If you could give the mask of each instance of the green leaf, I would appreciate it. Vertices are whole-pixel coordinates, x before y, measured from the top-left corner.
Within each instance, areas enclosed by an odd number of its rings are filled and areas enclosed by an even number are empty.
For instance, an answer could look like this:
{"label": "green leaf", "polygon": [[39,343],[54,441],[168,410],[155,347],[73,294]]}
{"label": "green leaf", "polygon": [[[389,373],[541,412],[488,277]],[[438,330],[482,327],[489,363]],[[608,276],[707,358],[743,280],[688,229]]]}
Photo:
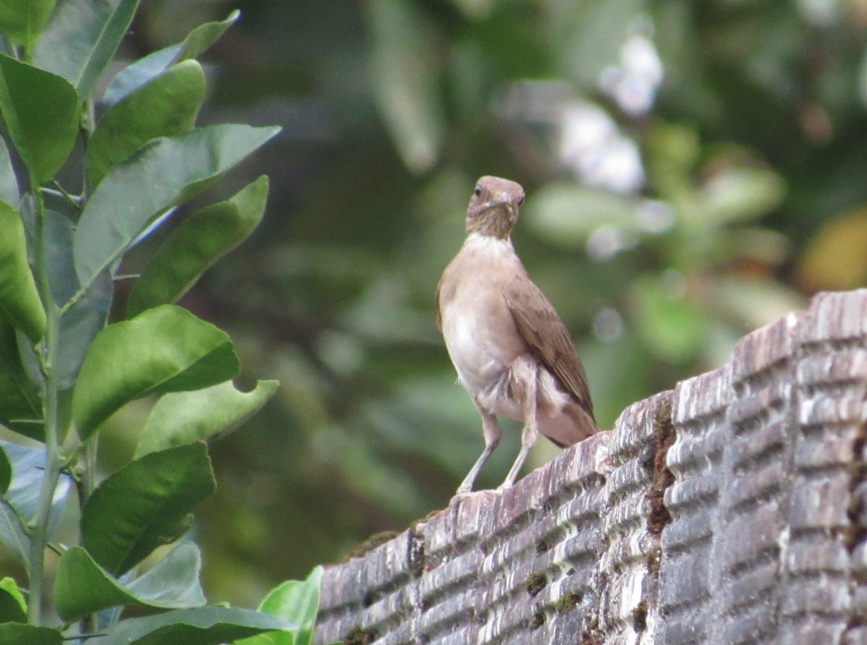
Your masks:
{"label": "green leaf", "polygon": [[158,137],[182,135],[191,131],[206,93],[206,79],[200,64],[193,59],[174,66],[109,109],[102,117],[89,142],[87,153],[87,165],[92,187],[96,187],[114,166],[150,140]]}
{"label": "green leaf", "polygon": [[0,501],[0,539],[22,562],[28,562],[30,555],[30,538],[25,528],[26,521],[14,507],[3,497]]}
{"label": "green leaf", "polygon": [[82,510],[81,526],[82,544],[96,561],[114,576],[121,575],[140,562],[159,546],[175,541],[191,527],[192,516],[188,514],[195,506],[214,492],[216,487],[205,443],[197,442],[148,455],[123,467],[103,482],[88,499]]}
{"label": "green leaf", "polygon": [[129,402],[149,394],[192,390],[210,386],[230,379],[238,374],[240,366],[228,335],[185,310],[171,305],[165,305],[147,311],[132,320],[110,325],[98,334],[86,356],[75,387],[72,403],[73,419],[82,438],[87,438],[112,414]]}
{"label": "green leaf", "polygon": [[43,337],[46,327],[46,315],[39,296],[34,278],[28,263],[24,226],[17,210],[4,202],[0,202],[0,230],[4,231],[0,239],[0,315],[18,329],[25,333],[32,342],[36,343]]}
{"label": "green leaf", "polygon": [[445,127],[438,85],[437,55],[425,30],[425,22],[412,4],[398,0],[373,0],[368,4],[373,46],[371,65],[375,95],[387,127],[404,162],[410,169],[419,172],[429,169],[436,161]]}
{"label": "green leaf", "polygon": [[186,219],[177,227],[163,244],[133,288],[127,303],[127,316],[131,317],[151,307],[166,303],[173,303],[189,289],[207,268],[249,236],[261,220],[265,209],[269,185],[267,176],[263,175],[228,200],[198,211]]}
{"label": "green leaf", "polygon": [[263,632],[292,629],[294,625],[252,610],[214,606],[177,610],[143,618],[133,618],[119,621],[106,630],[106,635],[88,640],[88,645],[176,645],[182,643],[186,645],[218,645]]}
{"label": "green leaf", "polygon": [[29,378],[22,363],[18,343],[18,338],[13,327],[0,320],[0,423],[16,431],[38,440],[43,437],[42,425],[33,422],[42,418],[42,403],[36,386]]}
{"label": "green leaf", "polygon": [[142,576],[127,584],[122,583],[95,562],[84,548],[76,546],[66,551],[60,559],[54,585],[54,600],[60,617],[68,623],[95,612],[115,606],[140,605],[165,609],[171,609],[201,606],[206,603],[199,581],[201,559],[198,548],[192,543],[186,542],[177,547],[155,566]]}
{"label": "green leaf", "polygon": [[[0,445],[8,457],[12,465],[13,475],[9,488],[0,501],[0,539],[21,559],[27,563],[30,553],[30,538],[24,526],[36,516],[42,482],[45,472],[46,451],[17,445],[0,439]],[[71,487],[71,478],[64,474],[60,478],[54,495],[49,526],[49,537],[58,525],[62,510]]]}
{"label": "green leaf", "polygon": [[0,136],[0,200],[12,206],[18,206],[20,198],[19,188],[16,177],[5,141]]}
{"label": "green leaf", "polygon": [[4,577],[0,582],[0,624],[10,622],[27,623],[27,605],[24,597],[17,585],[16,581],[10,577]]}
{"label": "green leaf", "polygon": [[707,334],[707,325],[703,314],[696,304],[680,294],[662,279],[649,278],[637,282],[635,286],[636,312],[635,318],[640,334],[652,352],[658,356],[674,362],[684,362],[697,356],[704,345]]}
{"label": "green leaf", "polygon": [[74,87],[61,77],[18,61],[0,53],[0,110],[12,140],[30,174],[33,184],[40,185],[53,177],[69,156],[77,136],[80,119],[79,99]]}
{"label": "green leaf", "polygon": [[50,16],[56,0],[13,0],[15,1],[0,2],[0,29],[9,39],[12,43],[24,46],[26,50],[31,50],[38,40]]}
{"label": "green leaf", "polygon": [[[71,388],[75,383],[86,354],[97,334],[105,327],[113,298],[114,286],[110,273],[106,270],[99,274],[85,293],[68,309],[60,316],[57,364],[57,379],[59,390]],[[72,252],[73,223],[62,215],[53,211],[47,211],[45,235],[49,274],[52,288],[52,295],[57,305],[62,306],[79,291],[80,286],[74,268]]]}
{"label": "green leaf", "polygon": [[99,77],[108,65],[129,27],[138,4],[138,0],[60,0],[56,9],[34,54],[34,64],[65,78],[78,90],[83,101],[90,98]]}
{"label": "green leaf", "polygon": [[784,180],[776,173],[768,169],[741,167],[730,167],[717,173],[703,185],[699,195],[696,224],[703,227],[718,225],[722,223],[755,219],[767,213],[780,204],[786,193]]}
{"label": "green leaf", "polygon": [[199,581],[202,564],[201,555],[198,547],[195,543],[187,541],[180,544],[176,547],[151,569],[128,584],[127,588],[139,598],[145,600],[152,606],[168,608],[186,608],[206,605],[206,601]]}
{"label": "green leaf", "polygon": [[63,645],[63,635],[59,630],[27,624],[11,622],[0,624],[0,645]]}
{"label": "green leaf", "polygon": [[197,391],[167,394],[160,398],[151,411],[143,428],[135,454],[136,459],[153,452],[210,438],[218,433],[227,433],[259,410],[277,390],[280,382],[273,380],[258,382],[254,391],[239,392],[231,381]]}
{"label": "green leaf", "polygon": [[298,625],[298,632],[276,632],[252,637],[242,641],[236,645],[312,645],[313,636],[319,603],[321,579],[323,570],[321,566],[316,566],[305,581],[286,581],[271,591],[260,604],[259,611]]}
{"label": "green leaf", "polygon": [[615,194],[607,191],[579,186],[573,183],[554,183],[546,186],[533,195],[525,210],[530,225],[541,235],[552,242],[574,247],[584,244],[591,233],[602,226],[613,226],[620,227],[633,225],[638,205],[634,198]]}
{"label": "green leaf", "polygon": [[8,490],[11,483],[12,475],[12,467],[8,457],[2,447],[0,447],[0,495],[5,495]]}
{"label": "green leaf", "polygon": [[138,88],[145,84],[171,66],[184,60],[195,58],[209,48],[240,16],[240,12],[235,10],[224,21],[205,23],[192,30],[183,42],[157,51],[133,63],[117,74],[107,89],[104,98],[104,103],[111,105],[123,99]]}
{"label": "green leaf", "polygon": [[244,125],[224,124],[196,129],[188,134],[173,138],[160,138],[152,141],[115,167],[103,180],[86,204],[75,232],[74,241],[75,266],[81,285],[88,286],[95,275],[109,267],[128,249],[156,215],[184,201],[209,185],[280,131],[278,127],[258,128]]}

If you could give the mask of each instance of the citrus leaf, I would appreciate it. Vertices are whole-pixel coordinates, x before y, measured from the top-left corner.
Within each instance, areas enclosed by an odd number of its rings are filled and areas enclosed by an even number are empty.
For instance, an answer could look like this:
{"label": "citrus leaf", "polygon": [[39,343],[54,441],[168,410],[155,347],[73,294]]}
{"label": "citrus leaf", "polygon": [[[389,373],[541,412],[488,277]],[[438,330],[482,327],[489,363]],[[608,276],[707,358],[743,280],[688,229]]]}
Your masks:
{"label": "citrus leaf", "polygon": [[195,58],[209,48],[240,16],[240,12],[235,10],[223,21],[206,23],[198,26],[189,33],[182,43],[176,44],[157,51],[133,63],[117,74],[105,92],[104,103],[111,105],[123,99],[138,88],[147,83],[172,65],[188,59]]}
{"label": "citrus leaf", "polygon": [[82,286],[86,287],[97,274],[109,267],[127,250],[155,216],[193,196],[277,134],[278,127],[259,128],[235,124],[221,124],[197,129],[180,137],[155,139],[121,162],[105,177],[86,204],[75,232],[74,241],[75,268]]}
{"label": "citrus leaf", "polygon": [[[45,474],[46,451],[17,445],[0,439],[0,445],[6,454],[12,466],[12,480],[6,493],[0,500],[0,538],[22,561],[27,562],[30,555],[30,538],[24,526],[33,520],[37,513],[42,481]],[[61,512],[71,487],[71,478],[65,474],[60,477],[53,499],[49,527],[49,536],[53,533],[59,521]]]}
{"label": "citrus leaf", "polygon": [[236,645],[312,645],[313,636],[319,603],[321,579],[323,570],[321,566],[316,566],[305,581],[286,581],[271,591],[260,604],[259,611],[298,625],[298,632],[277,632],[255,636],[241,641]]}
{"label": "citrus leaf", "polygon": [[24,226],[17,210],[4,202],[0,201],[0,230],[4,231],[0,239],[0,315],[16,328],[21,330],[34,343],[38,342],[46,332],[46,315],[39,296],[34,278],[28,263]]}
{"label": "citrus leaf", "polygon": [[56,0],[17,0],[13,2],[0,2],[0,29],[14,44],[21,45],[30,51],[36,43],[50,16]]}
{"label": "citrus leaf", "polygon": [[0,110],[14,145],[31,175],[34,184],[39,185],[51,179],[64,163],[71,151],[78,133],[80,118],[80,104],[75,88],[62,77],[18,61],[6,55],[0,54]]}
{"label": "citrus leaf", "polygon": [[99,77],[108,65],[126,33],[138,5],[138,0],[102,0],[98,2],[91,0],[60,0],[34,54],[34,64],[65,78],[77,89],[83,100],[90,98]]}
{"label": "citrus leaf", "polygon": [[87,150],[87,167],[92,186],[97,187],[109,170],[150,140],[158,137],[182,135],[192,131],[206,92],[206,84],[204,72],[198,62],[190,60],[174,66],[112,107],[102,116],[89,142]]}
{"label": "citrus leaf", "polygon": [[[114,286],[109,270],[105,270],[97,276],[88,289],[60,316],[57,364],[57,381],[59,390],[66,390],[74,385],[86,354],[97,334],[105,327],[113,298]],[[59,213],[49,210],[46,214],[45,240],[46,244],[45,252],[47,259],[53,299],[58,306],[62,306],[79,291],[80,286],[75,272],[72,253],[73,225],[71,221]]]}
{"label": "citrus leaf", "polygon": [[111,324],[98,334],[85,357],[73,395],[72,415],[80,436],[86,439],[113,413],[129,402],[149,394],[192,390],[210,386],[230,379],[238,374],[240,366],[228,335],[178,306],[165,305],[147,311],[132,320]]}
{"label": "citrus leaf", "polygon": [[88,645],[136,645],[142,643],[149,645],[218,645],[263,632],[292,629],[294,625],[252,610],[214,606],[176,610],[143,618],[132,618],[119,621],[106,630],[105,635],[88,640]]}
{"label": "citrus leaf", "polygon": [[24,596],[18,587],[16,581],[10,577],[4,577],[0,582],[0,623],[14,622],[23,623],[27,623],[27,606]]}
{"label": "citrus leaf", "polygon": [[44,436],[42,425],[33,422],[42,419],[42,403],[36,386],[29,378],[22,363],[18,343],[18,337],[13,327],[0,319],[0,422],[7,427],[37,440],[41,440]]}
{"label": "citrus leaf", "polygon": [[195,506],[214,492],[216,487],[205,443],[199,442],[151,454],[130,463],[110,476],[90,496],[82,509],[81,526],[82,544],[93,559],[114,576],[120,576],[140,562],[159,546],[173,542],[189,530],[192,518],[189,513]]}
{"label": "citrus leaf", "polygon": [[164,609],[171,609],[201,606],[206,603],[199,581],[201,559],[198,548],[192,543],[186,541],[174,549],[162,560],[145,574],[130,583],[122,583],[94,561],[88,552],[80,546],[72,547],[63,554],[58,565],[54,586],[54,600],[60,617],[65,621],[70,622],[106,608],[117,606],[140,605]]}
{"label": "citrus leaf", "polygon": [[0,624],[0,642],[4,645],[63,645],[63,635],[59,630],[27,624],[11,622]]}
{"label": "citrus leaf", "polygon": [[173,303],[185,293],[207,268],[249,236],[261,220],[264,213],[268,191],[268,177],[263,175],[227,200],[198,211],[183,221],[165,241],[133,288],[127,303],[127,316],[131,317],[151,307],[166,303]]}
{"label": "citrus leaf", "polygon": [[16,177],[5,141],[0,137],[0,200],[12,206],[18,206],[20,197],[19,189]]}
{"label": "citrus leaf", "polygon": [[12,467],[8,457],[2,447],[0,447],[0,495],[5,495],[8,490],[11,483],[12,475]]}
{"label": "citrus leaf", "polygon": [[239,392],[231,381],[197,391],[167,394],[160,398],[151,411],[143,428],[135,454],[135,458],[173,446],[184,445],[195,441],[208,439],[219,433],[227,433],[261,408],[276,391],[280,382],[273,380],[259,382],[252,392]]}

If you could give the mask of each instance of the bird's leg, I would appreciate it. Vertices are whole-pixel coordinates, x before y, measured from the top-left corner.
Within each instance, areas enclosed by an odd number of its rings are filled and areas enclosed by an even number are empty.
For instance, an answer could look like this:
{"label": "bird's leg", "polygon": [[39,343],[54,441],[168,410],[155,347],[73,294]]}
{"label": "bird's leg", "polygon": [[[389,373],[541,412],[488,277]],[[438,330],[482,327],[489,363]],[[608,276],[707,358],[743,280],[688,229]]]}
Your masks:
{"label": "bird's leg", "polygon": [[492,414],[481,408],[479,404],[474,402],[482,418],[485,443],[485,449],[459,487],[456,494],[459,495],[466,494],[472,491],[473,485],[475,480],[485,463],[499,443],[502,435],[502,432],[495,415]]}
{"label": "bird's leg", "polygon": [[[520,378],[521,404],[523,409],[524,423],[521,438],[521,449],[505,480],[497,490],[501,491],[513,486],[530,451],[536,442],[538,435],[537,409],[538,401],[538,364],[530,361],[524,361],[517,369],[513,369],[513,373]],[[526,369],[528,373],[523,373]]]}

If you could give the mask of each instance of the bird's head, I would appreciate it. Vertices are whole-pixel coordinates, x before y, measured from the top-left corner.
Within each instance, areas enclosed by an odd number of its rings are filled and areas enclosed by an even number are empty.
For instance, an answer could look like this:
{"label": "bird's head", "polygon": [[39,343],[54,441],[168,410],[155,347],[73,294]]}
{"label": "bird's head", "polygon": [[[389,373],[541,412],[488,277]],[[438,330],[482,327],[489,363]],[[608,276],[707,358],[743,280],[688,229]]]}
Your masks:
{"label": "bird's head", "polygon": [[502,178],[490,176],[483,176],[477,183],[469,203],[466,222],[466,233],[476,233],[501,239],[508,239],[511,231],[518,218],[518,211],[525,198],[524,190],[518,183]]}

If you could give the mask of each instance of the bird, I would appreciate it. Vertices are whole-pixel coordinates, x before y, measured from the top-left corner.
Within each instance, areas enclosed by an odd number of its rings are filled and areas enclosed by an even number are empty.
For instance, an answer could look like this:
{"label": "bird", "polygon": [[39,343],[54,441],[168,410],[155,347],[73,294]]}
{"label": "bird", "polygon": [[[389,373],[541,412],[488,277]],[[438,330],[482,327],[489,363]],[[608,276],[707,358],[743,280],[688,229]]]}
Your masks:
{"label": "bird", "polygon": [[533,282],[515,250],[510,237],[526,195],[520,183],[493,176],[484,176],[478,180],[469,203],[466,218],[466,238],[459,252],[443,272],[436,291],[435,304],[436,323],[459,378],[481,416],[485,448],[457,490],[457,496],[469,494],[480,471],[499,443],[502,433],[497,416],[523,421],[520,451],[499,491],[512,487],[540,432],[560,448],[566,448],[598,432],[586,374],[567,330],[549,300]]}

